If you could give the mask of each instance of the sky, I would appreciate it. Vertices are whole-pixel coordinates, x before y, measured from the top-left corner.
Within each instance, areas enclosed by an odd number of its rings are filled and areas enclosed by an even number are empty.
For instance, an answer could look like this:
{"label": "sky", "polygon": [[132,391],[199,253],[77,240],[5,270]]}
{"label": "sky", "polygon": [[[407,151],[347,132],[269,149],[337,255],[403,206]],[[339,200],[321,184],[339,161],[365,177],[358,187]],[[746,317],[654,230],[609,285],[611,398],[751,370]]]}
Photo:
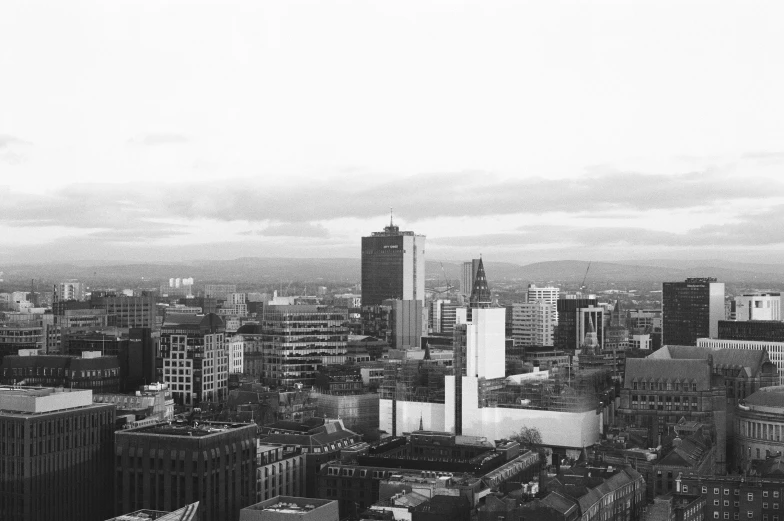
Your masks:
{"label": "sky", "polygon": [[518,1],[474,0],[315,1],[3,0],[0,13],[0,264],[94,259],[138,262],[257,257],[360,257],[360,238],[387,225],[392,207],[396,225],[427,236],[426,255],[431,259],[459,260],[477,257],[523,264],[547,260],[728,259],[778,264],[784,250],[784,64],[784,2],[669,1]]}

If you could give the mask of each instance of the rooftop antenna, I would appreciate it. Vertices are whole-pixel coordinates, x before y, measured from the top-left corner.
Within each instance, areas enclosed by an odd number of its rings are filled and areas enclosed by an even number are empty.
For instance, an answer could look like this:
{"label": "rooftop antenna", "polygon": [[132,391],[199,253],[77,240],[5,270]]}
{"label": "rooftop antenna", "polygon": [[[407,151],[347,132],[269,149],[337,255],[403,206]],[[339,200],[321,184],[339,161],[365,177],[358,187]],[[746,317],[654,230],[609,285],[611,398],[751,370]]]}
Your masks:
{"label": "rooftop antenna", "polygon": [[390,227],[393,227],[393,207],[390,207]]}

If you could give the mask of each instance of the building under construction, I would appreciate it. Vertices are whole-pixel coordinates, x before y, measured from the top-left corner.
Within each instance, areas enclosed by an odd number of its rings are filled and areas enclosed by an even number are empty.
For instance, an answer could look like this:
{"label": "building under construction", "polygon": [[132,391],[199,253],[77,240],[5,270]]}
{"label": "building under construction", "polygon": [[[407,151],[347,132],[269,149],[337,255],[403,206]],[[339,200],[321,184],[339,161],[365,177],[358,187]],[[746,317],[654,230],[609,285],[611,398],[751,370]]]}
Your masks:
{"label": "building under construction", "polygon": [[311,394],[316,404],[316,416],[323,418],[334,418],[342,420],[345,427],[350,430],[362,434],[377,430],[379,425],[379,395],[375,393],[367,393],[347,395],[343,394],[334,394],[316,391],[314,390]]}
{"label": "building under construction", "polygon": [[453,374],[453,368],[445,366],[433,360],[404,360],[400,362],[388,362],[384,364],[384,378],[379,390],[382,399],[435,403],[444,403],[445,397],[445,375]]}

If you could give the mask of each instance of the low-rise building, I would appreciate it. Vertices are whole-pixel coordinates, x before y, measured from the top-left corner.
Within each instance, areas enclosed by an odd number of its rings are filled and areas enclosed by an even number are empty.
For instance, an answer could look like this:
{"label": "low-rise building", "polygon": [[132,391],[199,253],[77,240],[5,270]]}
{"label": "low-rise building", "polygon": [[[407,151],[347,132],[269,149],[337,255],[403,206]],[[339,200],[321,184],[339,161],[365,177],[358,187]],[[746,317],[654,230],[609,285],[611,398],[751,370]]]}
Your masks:
{"label": "low-rise building", "polygon": [[337,502],[310,498],[306,497],[278,496],[241,509],[239,513],[239,521],[338,521],[339,517]]}
{"label": "low-rise building", "polygon": [[256,502],[263,502],[278,496],[293,496],[298,497],[303,495],[305,491],[305,457],[300,447],[277,444],[268,444],[258,441],[256,452]]}

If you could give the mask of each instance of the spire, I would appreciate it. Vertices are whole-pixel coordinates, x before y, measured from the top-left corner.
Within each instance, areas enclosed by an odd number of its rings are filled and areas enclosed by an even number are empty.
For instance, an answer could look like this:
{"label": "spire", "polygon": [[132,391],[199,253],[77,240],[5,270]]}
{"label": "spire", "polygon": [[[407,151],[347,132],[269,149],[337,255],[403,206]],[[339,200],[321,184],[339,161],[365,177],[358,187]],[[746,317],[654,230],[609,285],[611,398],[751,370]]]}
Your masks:
{"label": "spire", "polygon": [[470,298],[471,307],[488,307],[491,302],[490,294],[482,259],[480,255],[479,263],[478,265]]}
{"label": "spire", "polygon": [[420,419],[419,430],[422,431],[424,430],[423,425],[423,417],[421,413],[420,415]]}
{"label": "spire", "polygon": [[392,227],[394,226],[393,221],[393,209],[394,208],[390,207],[390,227]]}

